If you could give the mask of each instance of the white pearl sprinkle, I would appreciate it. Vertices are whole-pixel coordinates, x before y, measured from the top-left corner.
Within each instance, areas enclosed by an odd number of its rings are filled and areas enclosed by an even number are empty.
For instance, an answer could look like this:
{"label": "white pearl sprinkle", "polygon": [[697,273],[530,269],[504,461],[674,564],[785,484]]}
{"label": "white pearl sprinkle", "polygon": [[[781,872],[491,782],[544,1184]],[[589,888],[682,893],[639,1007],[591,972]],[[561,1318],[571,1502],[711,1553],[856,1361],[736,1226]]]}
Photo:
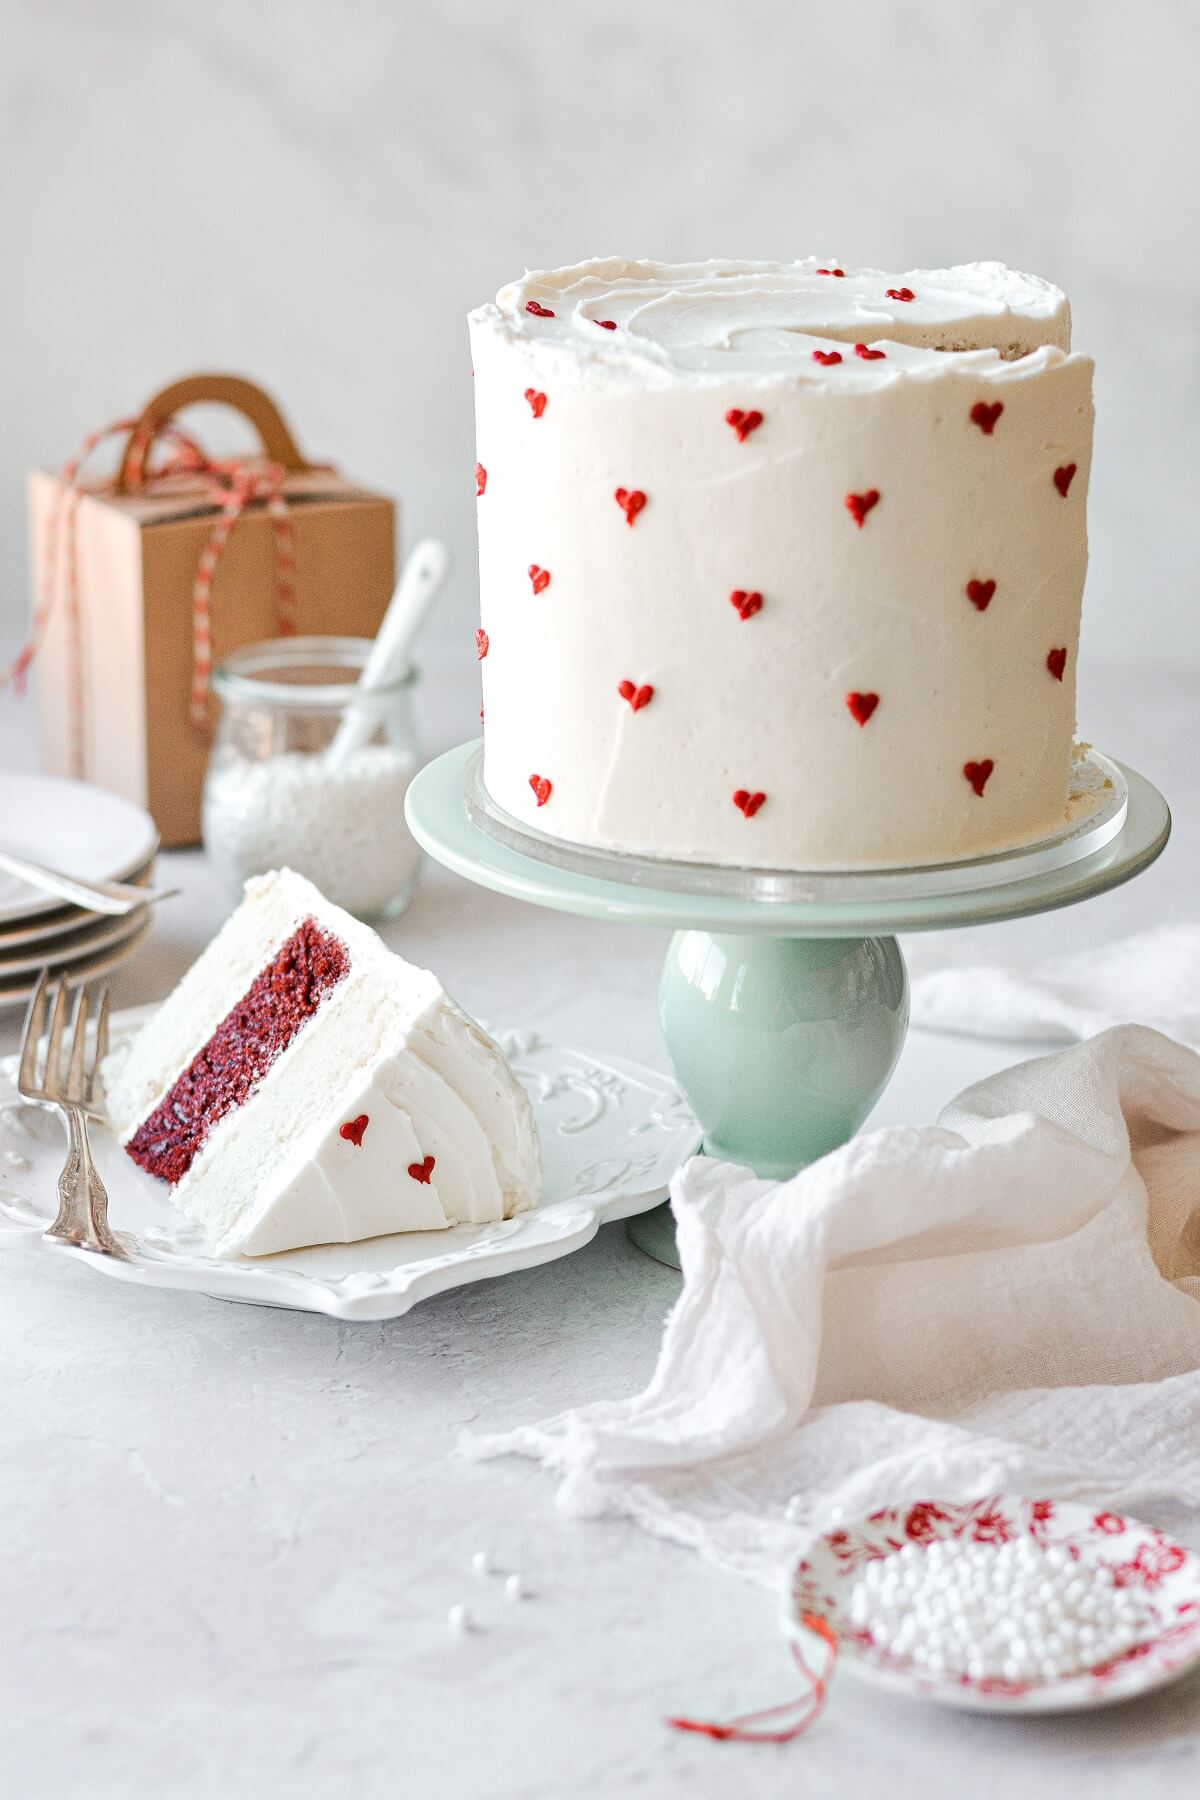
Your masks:
{"label": "white pearl sprinkle", "polygon": [[467,1608],[461,1604],[455,1604],[448,1609],[447,1620],[450,1630],[459,1635],[465,1635],[471,1628],[471,1619]]}
{"label": "white pearl sprinkle", "polygon": [[492,1565],[490,1557],[486,1550],[480,1549],[473,1554],[471,1560],[471,1570],[478,1577],[485,1577],[492,1572]]}
{"label": "white pearl sprinkle", "polygon": [[1058,1547],[1045,1549],[1028,1538],[1001,1546],[946,1540],[923,1546],[911,1544],[866,1564],[851,1587],[846,1605],[851,1623],[894,1657],[908,1660],[923,1672],[953,1680],[1003,1678],[1012,1682],[1054,1681],[1097,1667],[1128,1651],[1154,1628],[1155,1609],[1135,1590],[1117,1587],[1106,1567],[1081,1565]]}
{"label": "white pearl sprinkle", "polygon": [[512,1573],[506,1579],[504,1585],[504,1591],[506,1599],[513,1602],[518,1601],[525,1597],[526,1590],[522,1576],[518,1573]]}

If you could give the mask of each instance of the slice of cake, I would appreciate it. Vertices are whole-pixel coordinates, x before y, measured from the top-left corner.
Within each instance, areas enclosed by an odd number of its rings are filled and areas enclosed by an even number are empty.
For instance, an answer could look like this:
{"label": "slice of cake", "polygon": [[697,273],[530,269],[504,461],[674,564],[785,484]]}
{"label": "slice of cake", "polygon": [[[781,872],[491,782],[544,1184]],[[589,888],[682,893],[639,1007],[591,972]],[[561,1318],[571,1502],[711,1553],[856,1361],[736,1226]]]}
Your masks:
{"label": "slice of cake", "polygon": [[993,263],[891,274],[827,260],[666,265],[610,259],[525,276],[472,315],[482,622],[476,642],[486,703],[484,782],[498,805],[540,833],[590,846],[683,860],[795,870],[928,864],[995,851],[1055,830],[1066,819],[1075,719],[1075,665],[1087,547],[1085,516],[1092,434],[1091,359],[1070,352],[1070,307],[1056,286]]}
{"label": "slice of cake", "polygon": [[529,1101],[497,1045],[448,997],[435,976],[390,952],[375,933],[323,898],[313,884],[284,869],[248,882],[243,903],[131,1045],[113,1050],[102,1068],[107,1117],[127,1152],[142,1168],[170,1183],[176,1204],[207,1231],[218,1255],[262,1255],[300,1246],[501,1220],[537,1204],[541,1162]]}

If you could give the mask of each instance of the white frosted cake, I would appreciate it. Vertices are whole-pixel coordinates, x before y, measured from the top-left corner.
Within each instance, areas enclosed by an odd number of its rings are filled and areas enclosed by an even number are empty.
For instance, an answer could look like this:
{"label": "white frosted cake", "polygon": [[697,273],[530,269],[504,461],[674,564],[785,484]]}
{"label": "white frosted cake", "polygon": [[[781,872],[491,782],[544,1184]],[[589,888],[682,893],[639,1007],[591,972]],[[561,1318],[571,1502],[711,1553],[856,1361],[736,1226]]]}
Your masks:
{"label": "white frosted cake", "polygon": [[824,262],[660,265],[611,259],[526,276],[472,315],[482,620],[477,639],[485,702],[485,785],[497,804],[542,833],[584,845],[675,859],[794,870],[908,865],[976,855],[1033,840],[1065,819],[1075,724],[1075,667],[1086,556],[1085,512],[1092,433],[1091,360],[1070,352],[1070,307],[1057,287],[994,263],[893,274]]}
{"label": "white frosted cake", "polygon": [[540,1156],[529,1101],[497,1045],[448,997],[435,976],[390,953],[374,932],[325,900],[311,883],[285,869],[248,882],[243,903],[131,1046],[113,1050],[102,1069],[107,1117],[126,1150],[145,1170],[171,1183],[174,1202],[206,1230],[218,1255],[260,1255],[301,1246],[499,1220],[536,1204],[540,1190]]}

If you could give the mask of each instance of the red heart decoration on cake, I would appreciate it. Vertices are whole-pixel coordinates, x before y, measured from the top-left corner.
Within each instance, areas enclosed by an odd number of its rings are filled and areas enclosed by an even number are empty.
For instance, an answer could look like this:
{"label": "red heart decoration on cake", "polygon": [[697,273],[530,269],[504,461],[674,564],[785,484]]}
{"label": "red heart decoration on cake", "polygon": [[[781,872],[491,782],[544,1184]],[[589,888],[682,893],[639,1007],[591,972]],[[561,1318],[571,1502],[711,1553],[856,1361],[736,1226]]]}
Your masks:
{"label": "red heart decoration on cake", "polygon": [[408,1164],[408,1173],[412,1179],[422,1184],[429,1184],[435,1165],[435,1159],[433,1155],[426,1155],[421,1162]]}
{"label": "red heart decoration on cake", "polygon": [[760,611],[763,605],[763,599],[761,593],[757,591],[734,590],[730,595],[730,600],[742,620],[748,619]]}
{"label": "red heart decoration on cake", "polygon": [[490,645],[489,634],[481,627],[476,630],[477,659],[481,661],[486,658]]}
{"label": "red heart decoration on cake", "polygon": [[534,300],[528,300],[526,304],[525,310],[534,316],[542,318],[553,318],[557,315],[553,311],[544,307]]}
{"label": "red heart decoration on cake", "polygon": [[1054,484],[1060,495],[1066,498],[1072,481],[1076,472],[1077,465],[1072,463],[1056,469],[1053,476]]}
{"label": "red heart decoration on cake", "polygon": [[987,783],[994,769],[994,760],[989,758],[981,761],[969,761],[963,765],[963,773],[978,797],[982,797]]}
{"label": "red heart decoration on cake", "polygon": [[549,585],[551,578],[550,572],[536,564],[530,564],[528,574],[531,581],[533,591],[535,595],[540,594]]}
{"label": "red heart decoration on cake", "polygon": [[628,490],[622,487],[615,490],[614,498],[625,514],[627,524],[632,527],[637,516],[647,503],[647,496],[642,490]]}
{"label": "red heart decoration on cake", "polygon": [[994,579],[982,580],[972,578],[966,585],[965,591],[974,606],[981,612],[986,610],[996,590],[996,583]]}
{"label": "red heart decoration on cake", "polygon": [[601,328],[608,330],[613,330],[617,329],[617,322],[612,320],[598,320],[594,322]]}
{"label": "red heart decoration on cake", "polygon": [[877,360],[886,358],[886,354],[883,350],[873,349],[862,343],[856,343],[854,347],[855,354],[864,360]]}
{"label": "red heart decoration on cake", "polygon": [[905,302],[913,302],[916,297],[914,292],[908,286],[897,288],[889,288],[886,292],[886,296],[895,300]]}
{"label": "red heart decoration on cake", "polygon": [[990,404],[980,401],[972,406],[969,416],[971,421],[977,425],[985,435],[991,436],[996,424],[1004,409],[1002,401]]}
{"label": "red heart decoration on cake", "polygon": [[829,268],[818,268],[815,272],[819,275],[837,277],[844,277],[845,271],[839,267],[833,267]]}
{"label": "red heart decoration on cake", "polygon": [[850,493],[845,496],[844,504],[859,528],[863,527],[865,518],[881,499],[879,490],[872,489],[862,493]]}
{"label": "red heart decoration on cake", "polygon": [[342,1124],[340,1128],[340,1136],[356,1147],[361,1146],[362,1140],[369,1123],[369,1116],[365,1113],[352,1120]]}
{"label": "red heart decoration on cake", "polygon": [[1049,671],[1058,682],[1063,681],[1068,652],[1066,647],[1051,648],[1046,660],[1046,665]]}
{"label": "red heart decoration on cake", "polygon": [[652,685],[646,684],[637,687],[632,681],[626,679],[619,682],[617,690],[620,696],[630,704],[634,713],[649,703],[655,691]]}
{"label": "red heart decoration on cake", "polygon": [[735,430],[739,442],[744,442],[746,438],[763,423],[763,413],[758,410],[744,411],[738,408],[732,408],[725,415],[725,422]]}
{"label": "red heart decoration on cake", "polygon": [[545,393],[528,387],[524,392],[524,396],[530,406],[534,419],[540,418],[544,412],[547,404],[547,397]]}
{"label": "red heart decoration on cake", "polygon": [[474,467],[474,471],[476,482],[476,494],[478,498],[485,493],[487,479],[487,470],[483,465],[477,462]]}
{"label": "red heart decoration on cake", "polygon": [[835,366],[843,361],[841,353],[836,351],[828,352],[820,350],[813,350],[812,355],[813,360],[824,366]]}
{"label": "red heart decoration on cake", "polygon": [[552,782],[548,779],[536,774],[529,776],[529,784],[535,795],[537,804],[539,808],[546,804],[552,792]]}
{"label": "red heart decoration on cake", "polygon": [[879,704],[879,695],[875,693],[850,692],[846,696],[845,703],[852,716],[861,728],[866,725]]}
{"label": "red heart decoration on cake", "polygon": [[744,789],[737,789],[732,796],[734,805],[741,811],[746,818],[752,818],[765,802],[767,796],[762,792],[756,792],[752,793]]}

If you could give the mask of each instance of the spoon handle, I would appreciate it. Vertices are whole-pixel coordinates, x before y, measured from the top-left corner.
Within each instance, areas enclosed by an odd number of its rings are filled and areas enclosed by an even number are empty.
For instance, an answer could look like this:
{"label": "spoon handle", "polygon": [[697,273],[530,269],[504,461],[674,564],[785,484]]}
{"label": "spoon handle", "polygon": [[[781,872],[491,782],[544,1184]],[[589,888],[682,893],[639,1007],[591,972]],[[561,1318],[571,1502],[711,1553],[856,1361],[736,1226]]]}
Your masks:
{"label": "spoon handle", "polygon": [[400,581],[362,671],[356,689],[364,697],[349,708],[324,756],[328,767],[337,768],[371,736],[380,720],[380,708],[370,704],[370,690],[399,678],[408,663],[412,645],[442,587],[449,567],[449,553],[445,545],[434,539],[424,539],[414,548],[406,563]]}

